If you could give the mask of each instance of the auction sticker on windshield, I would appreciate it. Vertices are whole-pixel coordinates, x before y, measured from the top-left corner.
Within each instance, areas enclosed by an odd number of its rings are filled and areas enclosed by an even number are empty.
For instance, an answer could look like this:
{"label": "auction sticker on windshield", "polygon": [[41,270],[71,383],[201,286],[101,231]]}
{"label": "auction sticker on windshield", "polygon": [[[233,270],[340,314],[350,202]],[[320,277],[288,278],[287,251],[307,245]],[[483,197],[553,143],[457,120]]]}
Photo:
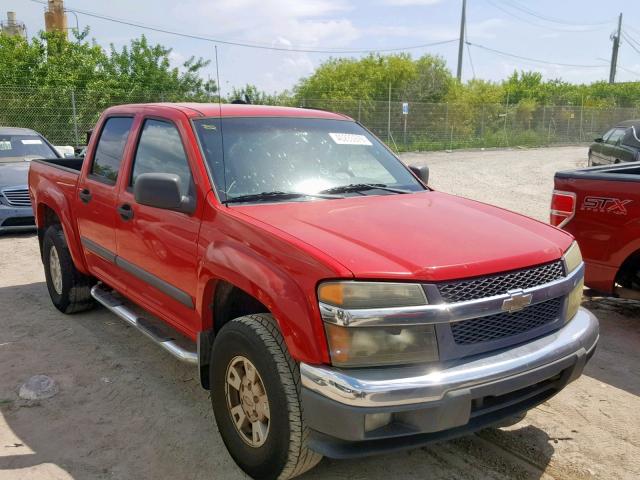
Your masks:
{"label": "auction sticker on windshield", "polygon": [[21,140],[22,144],[27,145],[38,145],[42,144],[42,141],[38,139],[25,139]]}
{"label": "auction sticker on windshield", "polygon": [[336,144],[347,145],[364,145],[371,146],[372,144],[369,140],[365,135],[344,133],[329,133],[329,135],[333,140]]}
{"label": "auction sticker on windshield", "polygon": [[11,150],[12,148],[11,142],[9,141],[0,141],[0,150]]}

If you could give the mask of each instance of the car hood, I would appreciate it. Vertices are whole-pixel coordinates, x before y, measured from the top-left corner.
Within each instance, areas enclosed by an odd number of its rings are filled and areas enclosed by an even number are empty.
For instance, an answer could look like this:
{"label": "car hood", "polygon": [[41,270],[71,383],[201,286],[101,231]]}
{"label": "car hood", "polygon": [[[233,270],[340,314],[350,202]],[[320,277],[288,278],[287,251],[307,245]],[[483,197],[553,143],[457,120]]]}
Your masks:
{"label": "car hood", "polygon": [[25,186],[28,182],[28,174],[30,162],[0,163],[0,188],[19,186]]}
{"label": "car hood", "polygon": [[349,197],[344,199],[248,205],[231,207],[248,216],[277,228],[324,252],[352,271],[356,278],[383,279],[414,279],[433,281],[470,277],[517,269],[557,260],[570,245],[573,238],[563,231],[527,217],[489,205],[438,192],[427,191],[413,194]]}

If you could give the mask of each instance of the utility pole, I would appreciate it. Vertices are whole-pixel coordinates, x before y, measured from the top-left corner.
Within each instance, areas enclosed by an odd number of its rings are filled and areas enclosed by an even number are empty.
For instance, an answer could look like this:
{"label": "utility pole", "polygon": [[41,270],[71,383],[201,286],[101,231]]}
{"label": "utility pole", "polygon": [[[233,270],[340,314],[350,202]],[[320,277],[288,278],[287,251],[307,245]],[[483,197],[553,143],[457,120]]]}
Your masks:
{"label": "utility pole", "polygon": [[609,83],[611,84],[615,83],[615,78],[617,65],[618,53],[621,35],[622,13],[620,13],[619,16],[617,35],[612,35],[613,44],[612,51],[611,64],[610,68]]}
{"label": "utility pole", "polygon": [[458,52],[457,75],[457,80],[461,81],[462,70],[463,54],[463,50],[465,38],[466,18],[466,0],[463,0],[462,4],[462,8],[460,28],[459,48]]}

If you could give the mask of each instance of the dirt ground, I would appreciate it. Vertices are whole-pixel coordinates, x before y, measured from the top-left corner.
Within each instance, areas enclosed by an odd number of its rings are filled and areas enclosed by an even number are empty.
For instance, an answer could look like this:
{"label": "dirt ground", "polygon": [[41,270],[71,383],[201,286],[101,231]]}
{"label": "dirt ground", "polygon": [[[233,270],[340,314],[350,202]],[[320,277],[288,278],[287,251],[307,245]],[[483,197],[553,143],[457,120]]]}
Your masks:
{"label": "dirt ground", "polygon": [[[35,236],[30,234],[0,236],[0,480],[136,479],[231,479],[244,477],[228,455],[215,426],[208,393],[199,388],[194,367],[183,365],[102,308],[74,316],[64,316],[53,308],[47,294]],[[472,436],[403,453],[350,461],[323,460],[319,466],[301,478],[388,479],[539,479],[640,478],[640,303],[606,300],[584,301],[601,320],[601,343],[584,376],[549,401],[530,412],[524,420],[510,428],[486,430]],[[427,163],[431,170],[432,185],[438,189],[502,206],[546,221],[554,171],[584,165],[587,151],[580,146],[548,149],[415,154],[404,155],[406,163]],[[20,401],[17,392],[23,381],[36,374],[50,375],[61,385],[57,396],[37,402]]]}

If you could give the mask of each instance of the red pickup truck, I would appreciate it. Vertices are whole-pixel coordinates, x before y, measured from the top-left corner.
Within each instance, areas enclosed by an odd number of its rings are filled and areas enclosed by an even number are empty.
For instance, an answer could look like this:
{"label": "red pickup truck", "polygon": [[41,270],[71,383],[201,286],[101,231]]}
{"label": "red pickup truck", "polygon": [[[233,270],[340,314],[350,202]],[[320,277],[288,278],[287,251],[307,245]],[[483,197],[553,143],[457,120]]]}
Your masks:
{"label": "red pickup truck", "polygon": [[559,172],[555,176],[555,185],[551,205],[551,223],[574,235],[578,242],[585,258],[585,284],[596,292],[628,298],[640,299],[640,162],[626,164],[598,167]]}
{"label": "red pickup truck", "polygon": [[427,167],[407,167],[368,130],[344,115],[312,110],[244,105],[150,104],[117,106],[106,110],[97,124],[84,160],[33,161],[29,180],[48,289],[54,305],[64,313],[80,312],[99,302],[180,359],[197,365],[203,387],[210,389],[215,418],[224,443],[239,466],[254,479],[290,478],[308,470],[324,456],[343,458],[407,448],[461,435],[507,420],[549,398],[581,374],[599,339],[598,319],[580,306],[584,267],[579,249],[569,233],[511,212],[429,189]]}

